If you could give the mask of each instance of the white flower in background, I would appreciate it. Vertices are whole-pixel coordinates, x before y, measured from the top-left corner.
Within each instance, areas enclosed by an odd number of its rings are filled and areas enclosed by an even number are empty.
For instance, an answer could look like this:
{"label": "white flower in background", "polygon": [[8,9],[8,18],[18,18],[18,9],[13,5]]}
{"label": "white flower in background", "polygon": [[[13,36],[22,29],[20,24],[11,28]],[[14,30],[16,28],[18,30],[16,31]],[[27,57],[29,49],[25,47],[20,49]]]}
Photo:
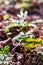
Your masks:
{"label": "white flower in background", "polygon": [[9,5],[11,3],[7,0],[6,0],[4,4],[7,5]]}
{"label": "white flower in background", "polygon": [[6,10],[2,10],[2,13],[5,14],[7,13]]}

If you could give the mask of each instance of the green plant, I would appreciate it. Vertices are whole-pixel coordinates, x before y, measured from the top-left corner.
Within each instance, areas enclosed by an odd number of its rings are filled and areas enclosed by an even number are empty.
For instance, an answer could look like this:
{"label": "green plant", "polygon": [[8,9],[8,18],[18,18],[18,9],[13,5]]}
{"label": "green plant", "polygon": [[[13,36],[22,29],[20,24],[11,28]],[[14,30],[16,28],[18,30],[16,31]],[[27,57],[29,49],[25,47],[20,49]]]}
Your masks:
{"label": "green plant", "polygon": [[10,46],[6,45],[8,46],[3,47],[0,51],[0,54],[8,54],[8,53]]}
{"label": "green plant", "polygon": [[10,46],[6,45],[8,46],[3,47],[0,51],[0,64],[8,65],[10,60],[12,60],[13,56],[12,56],[10,52],[9,54],[9,50]]}

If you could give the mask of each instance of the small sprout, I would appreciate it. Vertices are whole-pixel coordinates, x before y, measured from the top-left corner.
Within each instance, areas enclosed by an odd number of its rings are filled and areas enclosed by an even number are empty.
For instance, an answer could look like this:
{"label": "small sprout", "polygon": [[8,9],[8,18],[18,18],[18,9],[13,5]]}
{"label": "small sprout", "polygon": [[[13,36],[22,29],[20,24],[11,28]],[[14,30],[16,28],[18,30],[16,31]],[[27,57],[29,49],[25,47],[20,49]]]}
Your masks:
{"label": "small sprout", "polygon": [[6,32],[7,32],[8,34],[9,30],[7,27],[5,31]]}
{"label": "small sprout", "polygon": [[11,18],[10,17],[10,15],[9,14],[5,14],[4,16],[4,20]]}

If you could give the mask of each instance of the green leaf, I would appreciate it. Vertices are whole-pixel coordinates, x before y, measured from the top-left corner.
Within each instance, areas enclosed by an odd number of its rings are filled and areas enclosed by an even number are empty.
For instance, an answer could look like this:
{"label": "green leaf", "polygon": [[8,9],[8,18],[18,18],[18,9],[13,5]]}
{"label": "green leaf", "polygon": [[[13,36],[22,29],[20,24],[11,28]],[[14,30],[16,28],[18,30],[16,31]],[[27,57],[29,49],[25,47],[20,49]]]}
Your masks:
{"label": "green leaf", "polygon": [[12,23],[6,27],[5,31],[8,32],[9,32],[9,28],[10,29],[17,26],[20,27],[21,27],[21,24]]}
{"label": "green leaf", "polygon": [[25,53],[28,49],[31,53],[32,48],[34,48],[34,43],[24,43],[24,45]]}
{"label": "green leaf", "polygon": [[8,45],[4,47],[3,51],[4,53],[8,53],[10,46],[8,46]]}
{"label": "green leaf", "polygon": [[0,52],[0,54],[7,54],[9,50],[10,46],[6,45],[8,46],[3,47]]}
{"label": "green leaf", "polygon": [[34,43],[29,43],[31,44],[28,43],[29,48],[34,48]]}
{"label": "green leaf", "polygon": [[43,41],[40,39],[35,39],[36,44],[37,43],[41,43]]}
{"label": "green leaf", "polygon": [[42,46],[43,44],[43,39],[42,41]]}
{"label": "green leaf", "polygon": [[28,38],[27,40],[26,38],[26,42],[34,42],[36,40],[32,38]]}
{"label": "green leaf", "polygon": [[34,38],[36,37],[32,36],[33,39],[36,39]]}
{"label": "green leaf", "polygon": [[20,4],[20,8],[32,7],[33,5],[34,4],[30,4],[23,2],[24,3]]}

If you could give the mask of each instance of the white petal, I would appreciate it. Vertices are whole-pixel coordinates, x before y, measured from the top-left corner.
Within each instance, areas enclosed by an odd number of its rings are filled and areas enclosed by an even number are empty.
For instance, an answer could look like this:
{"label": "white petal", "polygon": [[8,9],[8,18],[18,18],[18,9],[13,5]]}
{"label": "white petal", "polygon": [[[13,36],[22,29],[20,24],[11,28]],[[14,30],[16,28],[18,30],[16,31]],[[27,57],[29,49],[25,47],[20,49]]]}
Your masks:
{"label": "white petal", "polygon": [[29,12],[25,11],[24,16],[27,16],[27,13]]}
{"label": "white petal", "polygon": [[24,15],[22,11],[20,11],[20,15],[23,16]]}
{"label": "white petal", "polygon": [[20,15],[16,15],[20,18],[22,18],[22,16]]}

